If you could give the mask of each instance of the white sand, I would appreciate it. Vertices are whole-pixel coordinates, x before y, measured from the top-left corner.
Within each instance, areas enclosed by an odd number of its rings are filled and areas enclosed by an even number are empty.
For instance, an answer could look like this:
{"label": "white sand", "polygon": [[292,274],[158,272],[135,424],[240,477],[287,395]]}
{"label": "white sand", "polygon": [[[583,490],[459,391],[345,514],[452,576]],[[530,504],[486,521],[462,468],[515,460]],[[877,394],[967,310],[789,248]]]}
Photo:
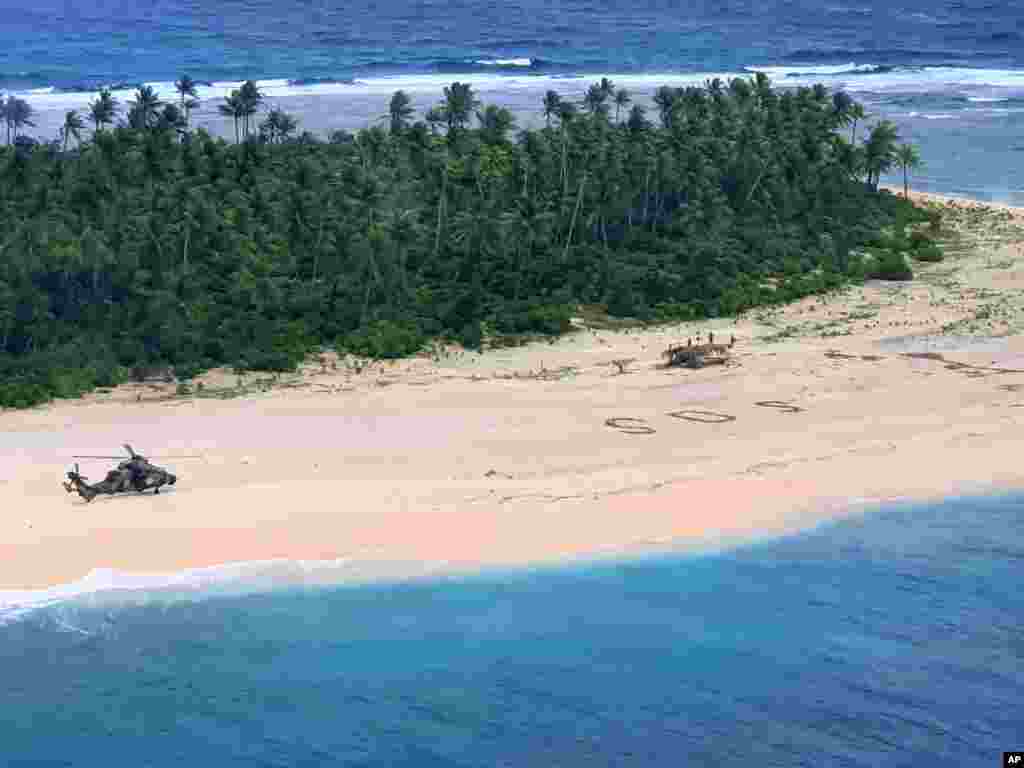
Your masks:
{"label": "white sand", "polygon": [[[811,298],[780,310],[751,312],[744,318],[627,332],[582,330],[557,342],[448,358],[373,365],[360,374],[312,365],[290,387],[233,399],[167,399],[169,387],[130,385],[113,393],[0,416],[0,590],[44,587],[81,578],[97,567],[145,573],[278,558],[413,561],[444,569],[523,564],[725,542],[797,529],[848,511],[863,501],[899,498],[923,499],[1024,486],[1020,449],[1024,438],[1024,219],[1019,211],[975,221],[960,211],[965,252],[937,265],[915,265],[918,277],[910,283],[872,283],[824,300]],[[75,454],[114,454],[124,441],[180,474],[179,484],[167,493],[100,498],[88,505],[59,485]],[[693,371],[660,369],[663,347],[711,329],[721,341],[736,333],[735,365]],[[725,423],[699,423],[666,415],[688,408],[735,416]],[[631,435],[604,424],[612,417],[640,418],[657,432]],[[950,369],[942,360],[906,357],[903,353],[926,351],[975,367]],[[113,462],[82,461],[83,472],[98,481]],[[784,401],[804,409],[795,413],[754,404],[762,400]],[[209,388],[237,377],[216,371],[204,378]],[[624,375],[616,375],[612,359],[635,358]],[[528,375],[569,367],[559,375],[528,379]],[[193,453],[198,459],[155,458]]]}

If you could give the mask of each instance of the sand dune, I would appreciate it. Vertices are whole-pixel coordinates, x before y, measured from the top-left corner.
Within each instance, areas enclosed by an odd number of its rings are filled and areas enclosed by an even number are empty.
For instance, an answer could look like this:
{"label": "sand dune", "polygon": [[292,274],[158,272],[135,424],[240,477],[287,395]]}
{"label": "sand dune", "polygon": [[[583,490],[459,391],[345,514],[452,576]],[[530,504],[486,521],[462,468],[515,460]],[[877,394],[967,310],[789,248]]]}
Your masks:
{"label": "sand dune", "polygon": [[[255,375],[242,378],[251,393],[230,399],[173,396],[173,385],[135,385],[30,411],[0,414],[0,589],[36,588],[81,578],[95,568],[156,573],[237,561],[348,558],[422,563],[428,570],[531,563],[722,543],[797,529],[879,499],[917,499],[1024,486],[1019,450],[1024,436],[1024,217],[1019,210],[958,205],[950,214],[959,240],[947,262],[915,266],[916,280],[900,284],[873,282],[828,298],[812,298],[778,310],[754,310],[742,318],[618,332],[585,328],[554,343],[366,366],[361,372],[329,357],[261,393]],[[58,485],[74,454],[111,454],[126,440],[147,454],[198,457],[153,460],[176,470],[182,479],[169,493],[99,499],[88,505]],[[663,348],[707,331],[737,340],[731,365],[693,371],[661,368]],[[234,373],[214,372],[204,377],[205,395],[237,382]],[[83,472],[98,480],[111,462],[82,461]],[[620,375],[612,361],[633,358]]]}

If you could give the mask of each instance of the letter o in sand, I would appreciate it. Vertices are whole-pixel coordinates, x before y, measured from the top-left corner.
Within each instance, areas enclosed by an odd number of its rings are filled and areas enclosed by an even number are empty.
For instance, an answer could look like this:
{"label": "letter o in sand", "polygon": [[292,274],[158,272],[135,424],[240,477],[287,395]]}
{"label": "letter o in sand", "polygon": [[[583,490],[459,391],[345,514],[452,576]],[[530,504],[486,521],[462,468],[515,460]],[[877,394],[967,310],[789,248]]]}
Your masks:
{"label": "letter o in sand", "polygon": [[648,425],[643,419],[628,417],[606,419],[605,424],[628,434],[653,434],[657,431]]}
{"label": "letter o in sand", "polygon": [[770,400],[764,401],[757,401],[755,405],[764,407],[775,408],[787,413],[796,413],[801,412],[805,409],[782,401]]}
{"label": "letter o in sand", "polygon": [[700,410],[682,410],[678,411],[670,412],[666,415],[672,417],[702,423],[710,423],[710,424],[731,422],[736,420],[736,417],[732,415]]}

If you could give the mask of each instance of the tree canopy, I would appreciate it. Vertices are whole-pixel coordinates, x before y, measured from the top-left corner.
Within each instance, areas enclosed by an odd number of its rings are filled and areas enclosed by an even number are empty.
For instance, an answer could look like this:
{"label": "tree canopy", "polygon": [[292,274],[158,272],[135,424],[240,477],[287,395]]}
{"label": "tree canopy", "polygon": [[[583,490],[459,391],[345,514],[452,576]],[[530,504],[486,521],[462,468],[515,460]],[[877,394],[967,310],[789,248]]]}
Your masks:
{"label": "tree canopy", "polygon": [[[165,364],[183,378],[216,364],[263,370],[288,370],[316,347],[331,346],[379,356],[410,355],[429,337],[447,336],[470,346],[518,334],[564,332],[579,304],[601,305],[613,314],[648,320],[714,317],[835,287],[866,272],[858,251],[883,229],[920,215],[910,204],[875,189],[879,172],[896,162],[894,132],[877,125],[864,147],[850,145],[845,130],[857,114],[854,100],[830,98],[824,88],[775,91],[763,76],[700,87],[657,90],[658,128],[637,104],[618,122],[631,97],[606,80],[588,91],[584,110],[549,93],[541,105],[547,126],[516,133],[509,111],[481,103],[469,85],[453,83],[423,121],[412,122],[411,99],[395,94],[385,128],[334,134],[328,143],[298,132],[295,119],[273,108],[254,135],[248,126],[263,97],[247,84],[219,106],[237,122],[237,144],[189,128],[182,112],[192,81],[179,80],[179,105],[162,103],[144,86],[131,102],[129,121],[112,128],[118,105],[103,92],[89,111],[95,130],[70,152],[58,143],[0,149],[0,406],[23,406],[123,381],[133,368]],[[4,115],[13,134],[32,116],[20,106],[12,123],[9,98]],[[78,120],[68,116],[66,138],[82,131]]]}

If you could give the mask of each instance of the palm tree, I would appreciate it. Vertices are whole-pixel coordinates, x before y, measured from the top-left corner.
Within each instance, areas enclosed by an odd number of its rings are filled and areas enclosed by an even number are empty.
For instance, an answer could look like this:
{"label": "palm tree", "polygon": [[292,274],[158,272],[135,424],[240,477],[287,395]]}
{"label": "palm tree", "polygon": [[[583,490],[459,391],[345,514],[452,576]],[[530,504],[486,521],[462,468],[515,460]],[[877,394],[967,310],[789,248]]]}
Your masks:
{"label": "palm tree", "polygon": [[604,95],[606,100],[613,98],[615,91],[615,87],[613,82],[606,77],[602,77],[597,86]]}
{"label": "palm tree", "polygon": [[389,113],[381,119],[390,119],[390,131],[394,134],[401,134],[409,125],[409,121],[415,111],[411,105],[412,101],[410,96],[402,90],[396,90],[389,103]]}
{"label": "palm tree", "polygon": [[259,134],[270,143],[283,143],[298,129],[298,123],[295,117],[285,112],[279,108],[275,107],[270,110],[266,119],[259,125]]}
{"label": "palm tree", "polygon": [[609,109],[606,103],[608,96],[600,84],[595,84],[590,86],[584,97],[583,103],[588,112],[594,115],[606,115]]}
{"label": "palm tree", "polygon": [[172,130],[180,133],[184,133],[187,127],[186,119],[179,107],[173,104],[165,104],[157,116],[157,120],[154,127],[160,130]]}
{"label": "palm tree", "polygon": [[850,110],[855,101],[845,91],[839,90],[834,93],[832,98],[833,110],[833,115],[837,125],[845,125],[851,122]]}
{"label": "palm tree", "polygon": [[545,94],[543,100],[543,114],[545,118],[547,127],[550,128],[551,118],[559,114],[561,102],[561,98],[559,94],[552,90],[548,90]]}
{"label": "palm tree", "polygon": [[90,118],[94,124],[94,132],[100,131],[104,125],[112,124],[118,108],[118,101],[112,95],[109,90],[105,88],[101,90],[97,99],[90,104]]}
{"label": "palm tree", "polygon": [[772,95],[771,82],[769,77],[763,72],[758,71],[754,75],[753,80],[754,90],[762,107]]}
{"label": "palm tree", "polygon": [[263,95],[254,81],[250,79],[245,81],[239,91],[239,95],[241,100],[244,135],[247,139],[249,135],[249,118],[257,112],[262,104],[263,100]]}
{"label": "palm tree", "polygon": [[444,88],[444,100],[441,106],[442,112],[447,120],[449,135],[452,135],[469,123],[470,117],[480,104],[472,89],[472,85],[453,82],[451,86]]}
{"label": "palm tree", "polygon": [[382,224],[394,245],[396,261],[402,290],[402,302],[409,298],[408,274],[406,263],[408,250],[416,241],[417,237],[420,233],[420,228],[417,223],[418,209],[408,209],[397,206],[392,209],[390,217]]}
{"label": "palm tree", "polygon": [[239,123],[244,114],[245,107],[239,90],[235,89],[230,95],[224,98],[225,103],[218,105],[218,110],[220,114],[233,119],[235,132],[236,144],[240,142]]}
{"label": "palm tree", "polygon": [[661,123],[664,128],[671,128],[673,121],[673,114],[679,100],[679,95],[676,89],[666,86],[660,86],[655,93],[653,99],[659,110],[659,116]]}
{"label": "palm tree", "polygon": [[135,99],[130,102],[129,124],[136,128],[144,129],[152,127],[158,122],[158,111],[163,105],[152,86],[144,85],[136,90]]}
{"label": "palm tree", "polygon": [[849,108],[847,113],[852,124],[851,135],[851,144],[856,144],[856,131],[858,121],[864,120],[868,116],[863,107],[859,102],[854,102]]}
{"label": "palm tree", "polygon": [[624,88],[620,88],[615,91],[613,99],[616,106],[616,123],[619,123],[620,113],[621,109],[627,107],[632,101],[629,91]]}
{"label": "palm tree", "polygon": [[902,168],[904,179],[904,197],[909,198],[909,187],[908,174],[909,170],[915,170],[921,167],[923,163],[918,150],[913,144],[903,144],[898,147],[895,154],[895,162]]}
{"label": "palm tree", "polygon": [[482,112],[478,111],[477,116],[480,125],[481,139],[486,144],[498,144],[506,141],[507,134],[515,125],[515,118],[508,109],[491,104],[486,106]]}
{"label": "palm tree", "polygon": [[429,108],[425,114],[424,119],[429,126],[432,134],[436,135],[439,126],[443,125],[446,121],[442,108],[438,105],[433,107]]}
{"label": "palm tree", "polygon": [[748,105],[752,96],[752,92],[749,80],[741,78],[732,78],[729,83],[728,88],[736,102],[740,107],[744,107]]}
{"label": "palm tree", "polygon": [[577,116],[578,112],[576,105],[572,102],[563,100],[560,104],[558,110],[558,117],[563,128]]}
{"label": "palm tree", "polygon": [[892,166],[896,159],[896,142],[898,138],[898,133],[895,125],[889,121],[883,120],[872,129],[865,146],[865,165],[868,175],[867,182],[872,188],[877,189],[881,174],[887,172]]}
{"label": "palm tree", "polygon": [[627,121],[627,127],[633,133],[640,133],[646,130],[650,127],[650,123],[646,118],[646,110],[642,105],[636,104],[631,109]]}
{"label": "palm tree", "polygon": [[705,88],[712,97],[719,100],[724,94],[724,85],[720,77],[716,77],[714,78],[705,80]]}
{"label": "palm tree", "polygon": [[197,107],[199,103],[197,95],[197,84],[187,75],[183,75],[180,79],[175,82],[175,88],[180,96],[180,110],[184,113],[187,126],[190,117],[190,113],[193,108]]}
{"label": "palm tree", "polygon": [[2,115],[7,127],[7,144],[17,139],[21,128],[26,126],[35,127],[33,120],[34,110],[25,100],[9,95],[3,108]]}
{"label": "palm tree", "polygon": [[68,139],[73,136],[80,145],[81,141],[81,132],[85,126],[84,121],[76,110],[70,110],[66,112],[64,123],[61,129],[63,141],[63,151],[67,152]]}

